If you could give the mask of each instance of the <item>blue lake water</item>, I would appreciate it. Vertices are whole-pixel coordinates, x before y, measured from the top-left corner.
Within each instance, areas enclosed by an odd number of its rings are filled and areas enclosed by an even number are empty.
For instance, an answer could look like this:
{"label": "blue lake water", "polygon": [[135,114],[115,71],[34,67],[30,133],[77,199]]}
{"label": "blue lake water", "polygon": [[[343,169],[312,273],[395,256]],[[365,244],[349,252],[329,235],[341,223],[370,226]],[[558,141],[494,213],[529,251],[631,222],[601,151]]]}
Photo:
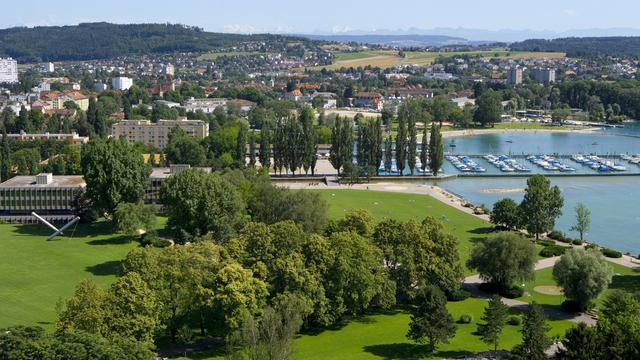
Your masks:
{"label": "blue lake water", "polygon": [[[587,240],[637,255],[640,251],[640,176],[597,176],[595,177],[558,177],[550,178],[553,185],[559,186],[565,199],[563,213],[555,227],[575,237],[579,234],[568,231],[575,222],[574,206],[581,201],[591,209],[591,229],[586,236]],[[640,154],[640,124],[634,123],[619,129],[609,129],[592,133],[550,133],[546,132],[489,134],[455,138],[455,152],[462,154],[551,154],[596,153],[600,155],[625,153],[630,154]],[[439,182],[440,186],[476,204],[484,204],[489,207],[502,198],[509,197],[519,202],[523,196],[527,178],[460,178],[453,180]],[[631,171],[639,172],[637,165],[627,164]],[[445,167],[445,172],[456,173],[455,168]],[[530,163],[525,163],[531,168],[536,166]]]}

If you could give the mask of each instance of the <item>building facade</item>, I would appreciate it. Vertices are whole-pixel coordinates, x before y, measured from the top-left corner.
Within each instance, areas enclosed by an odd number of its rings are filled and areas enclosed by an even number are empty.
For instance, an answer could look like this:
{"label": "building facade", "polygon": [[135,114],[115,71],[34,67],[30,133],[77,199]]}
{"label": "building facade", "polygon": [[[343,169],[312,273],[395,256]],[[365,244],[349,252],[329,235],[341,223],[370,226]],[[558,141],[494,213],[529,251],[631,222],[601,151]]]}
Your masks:
{"label": "building facade", "polygon": [[111,133],[115,138],[125,137],[130,143],[139,142],[162,149],[168,144],[169,136],[174,128],[179,127],[188,135],[199,139],[203,139],[209,134],[209,124],[201,120],[159,120],[156,124],[148,120],[123,120],[112,125]]}
{"label": "building facade", "polygon": [[383,98],[381,94],[376,92],[358,92],[355,97],[354,106],[358,107],[371,108],[379,110],[383,109],[384,103]]}
{"label": "building facade", "polygon": [[556,78],[556,76],[555,69],[543,68],[534,68],[532,69],[531,70],[531,74],[534,79],[539,83],[550,83],[555,82]]}
{"label": "building facade", "polygon": [[523,72],[521,68],[517,67],[513,68],[510,68],[508,71],[507,81],[509,84],[516,85],[522,84],[523,80]]}
{"label": "building facade", "polygon": [[122,90],[120,91],[128,90],[133,85],[133,81],[131,78],[125,77],[117,77],[112,79],[112,87],[116,90]]}
{"label": "building facade", "polygon": [[54,176],[49,173],[43,173],[36,176],[16,176],[0,184],[0,220],[13,223],[26,223],[35,222],[35,218],[31,216],[31,212],[37,213],[48,221],[61,222],[69,221],[75,217],[73,210],[76,197],[83,192],[86,186],[82,176]]}
{"label": "building facade", "polygon": [[17,61],[10,58],[0,58],[0,84],[5,83],[9,83],[11,84],[18,83],[19,79],[18,78],[18,74]]}

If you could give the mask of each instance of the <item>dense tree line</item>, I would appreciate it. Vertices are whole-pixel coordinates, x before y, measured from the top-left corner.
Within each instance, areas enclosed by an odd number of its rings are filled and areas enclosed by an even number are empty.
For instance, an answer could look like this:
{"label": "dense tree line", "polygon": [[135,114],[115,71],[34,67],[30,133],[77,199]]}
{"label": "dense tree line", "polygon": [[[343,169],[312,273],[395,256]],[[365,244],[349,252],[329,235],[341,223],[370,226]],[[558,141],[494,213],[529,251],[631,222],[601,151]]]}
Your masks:
{"label": "dense tree line", "polygon": [[[250,41],[261,41],[274,42],[285,41],[286,37],[275,35],[245,35],[214,33],[206,32],[201,29],[177,24],[121,24],[99,23],[84,23],[74,26],[49,26],[29,28],[19,27],[0,30],[0,54],[13,57],[20,62],[72,61],[110,58],[130,54],[146,54],[176,52],[203,52],[236,45]],[[67,44],[63,48],[58,44]]]}
{"label": "dense tree line", "polygon": [[509,46],[511,50],[518,51],[536,51],[559,52],[564,52],[570,57],[597,57],[604,56],[627,57],[636,57],[640,56],[640,37],[573,37],[571,38],[561,38],[548,40],[542,39],[531,39],[514,43]]}

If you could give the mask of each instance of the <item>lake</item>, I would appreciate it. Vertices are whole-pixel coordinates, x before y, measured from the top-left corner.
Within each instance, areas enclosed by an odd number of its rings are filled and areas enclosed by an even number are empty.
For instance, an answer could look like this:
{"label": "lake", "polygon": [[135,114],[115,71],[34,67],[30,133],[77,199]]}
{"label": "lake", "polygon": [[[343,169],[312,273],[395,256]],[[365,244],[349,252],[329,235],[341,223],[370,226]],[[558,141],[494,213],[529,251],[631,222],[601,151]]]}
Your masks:
{"label": "lake", "polygon": [[[563,214],[557,221],[556,227],[574,237],[578,237],[578,233],[568,231],[575,222],[574,206],[581,201],[591,209],[591,229],[585,238],[589,241],[636,255],[640,253],[640,176],[597,176],[595,177],[558,177],[550,178],[553,185],[559,186],[565,199]],[[521,132],[516,133],[486,134],[455,138],[455,152],[462,154],[551,154],[596,153],[600,155],[625,153],[630,154],[640,154],[640,123],[631,123],[622,128],[610,129],[589,133]],[[526,185],[526,178],[460,178],[453,180],[439,182],[440,186],[476,204],[484,204],[489,208],[498,200],[508,197],[521,202]],[[445,172],[456,173],[454,168],[445,167]],[[534,164],[526,163],[529,167],[534,168]],[[637,165],[628,164],[633,168]]]}

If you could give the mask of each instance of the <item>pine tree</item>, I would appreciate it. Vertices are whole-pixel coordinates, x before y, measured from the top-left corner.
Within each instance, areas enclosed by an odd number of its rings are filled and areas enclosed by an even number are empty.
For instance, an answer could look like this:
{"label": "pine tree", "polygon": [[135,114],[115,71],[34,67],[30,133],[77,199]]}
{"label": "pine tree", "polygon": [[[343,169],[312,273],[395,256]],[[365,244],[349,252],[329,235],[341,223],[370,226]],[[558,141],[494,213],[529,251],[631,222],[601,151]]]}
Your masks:
{"label": "pine tree", "polygon": [[446,308],[446,298],[443,292],[438,288],[431,285],[421,290],[417,298],[418,304],[411,317],[407,337],[419,343],[428,343],[431,351],[435,351],[438,343],[448,343],[448,340],[455,335],[456,330],[456,326],[451,315]]}
{"label": "pine tree", "polygon": [[503,303],[499,295],[494,295],[490,300],[484,311],[482,319],[485,323],[479,327],[478,331],[480,334],[482,340],[486,343],[493,346],[496,352],[499,344],[500,335],[506,323],[508,314],[508,306]]}
{"label": "pine tree", "polygon": [[28,132],[31,126],[28,109],[26,109],[24,105],[22,105],[20,110],[16,125],[17,131],[18,132],[23,131]]}
{"label": "pine tree", "polygon": [[259,160],[262,168],[268,170],[270,166],[270,147],[271,149],[270,142],[270,133],[269,128],[265,123],[261,130],[260,146],[259,153]]}
{"label": "pine tree", "polygon": [[424,173],[425,172],[428,165],[429,160],[428,151],[428,145],[427,128],[426,123],[424,124],[421,145],[420,159],[421,161],[421,169]]}
{"label": "pine tree", "polygon": [[398,128],[396,138],[396,160],[397,168],[402,177],[405,166],[406,158],[407,137],[407,133],[406,125],[408,114],[408,110],[406,106],[402,106],[399,112],[398,119]]}
{"label": "pine tree", "polygon": [[526,314],[522,331],[523,337],[523,341],[513,349],[512,354],[516,359],[541,360],[546,360],[547,358],[545,351],[552,343],[551,339],[545,335],[550,329],[546,324],[545,317],[542,306],[532,301],[528,313]]}
{"label": "pine tree", "polygon": [[441,167],[442,167],[444,160],[444,149],[442,140],[442,136],[438,127],[436,127],[435,123],[432,123],[429,146],[429,164],[431,169],[434,176],[437,176]]}
{"label": "pine tree", "polygon": [[255,135],[256,134],[252,133],[249,138],[249,166],[254,167],[256,163],[256,150]]}

